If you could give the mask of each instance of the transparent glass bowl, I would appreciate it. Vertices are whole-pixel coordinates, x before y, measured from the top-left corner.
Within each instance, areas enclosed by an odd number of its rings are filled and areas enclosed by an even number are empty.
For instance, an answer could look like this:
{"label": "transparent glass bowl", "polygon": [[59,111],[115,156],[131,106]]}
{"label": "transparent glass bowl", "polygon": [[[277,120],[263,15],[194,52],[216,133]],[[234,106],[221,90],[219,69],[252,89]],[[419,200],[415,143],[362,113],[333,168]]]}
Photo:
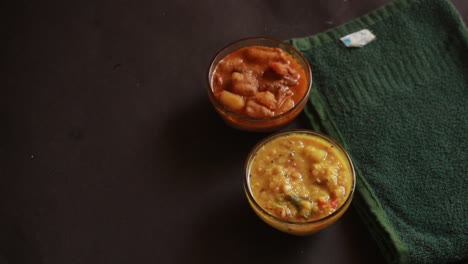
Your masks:
{"label": "transparent glass bowl", "polygon": [[[238,40],[228,45],[218,52],[213,58],[209,67],[208,76],[208,83],[207,90],[209,98],[215,109],[223,119],[227,125],[241,130],[259,132],[271,132],[282,128],[296,118],[298,114],[302,111],[308,100],[312,83],[312,71],[306,59],[293,47],[279,40],[261,37],[255,37]],[[247,46],[264,46],[280,48],[290,54],[294,58],[295,58],[302,67],[306,75],[308,87],[306,92],[302,99],[290,110],[282,114],[268,118],[256,119],[235,112],[226,107],[221,103],[217,99],[213,92],[213,77],[214,71],[217,65],[221,60],[234,51]]]}
{"label": "transparent glass bowl", "polygon": [[[329,137],[320,133],[308,130],[290,130],[292,131],[280,132],[272,135],[262,140],[253,148],[248,156],[245,166],[244,189],[246,196],[250,205],[259,218],[269,225],[283,232],[290,234],[303,236],[312,234],[327,227],[337,221],[344,213],[348,208],[353,198],[355,188],[356,178],[353,163],[346,151],[335,141]],[[250,172],[252,164],[257,155],[258,151],[266,144],[279,138],[296,134],[318,138],[323,140],[334,147],[341,159],[341,160],[345,161],[343,165],[347,167],[350,171],[349,175],[351,176],[351,187],[345,200],[342,205],[337,208],[334,212],[327,216],[318,219],[305,222],[297,222],[289,221],[279,218],[262,208],[253,195],[250,182]]]}

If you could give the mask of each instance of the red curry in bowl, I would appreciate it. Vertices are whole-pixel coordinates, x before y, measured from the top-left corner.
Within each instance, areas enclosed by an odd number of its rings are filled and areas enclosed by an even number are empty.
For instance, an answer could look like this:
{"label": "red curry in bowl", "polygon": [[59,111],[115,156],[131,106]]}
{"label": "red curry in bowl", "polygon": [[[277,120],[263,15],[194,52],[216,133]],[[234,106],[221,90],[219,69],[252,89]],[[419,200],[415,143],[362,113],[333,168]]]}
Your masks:
{"label": "red curry in bowl", "polygon": [[[259,131],[271,131],[286,124],[296,117],[303,108],[307,100],[311,84],[310,68],[304,58],[290,46],[279,41],[268,39],[248,39],[233,44],[236,48],[229,46],[215,58],[210,69],[210,98],[216,109],[229,125],[246,130]],[[246,46],[241,45],[245,42]]]}

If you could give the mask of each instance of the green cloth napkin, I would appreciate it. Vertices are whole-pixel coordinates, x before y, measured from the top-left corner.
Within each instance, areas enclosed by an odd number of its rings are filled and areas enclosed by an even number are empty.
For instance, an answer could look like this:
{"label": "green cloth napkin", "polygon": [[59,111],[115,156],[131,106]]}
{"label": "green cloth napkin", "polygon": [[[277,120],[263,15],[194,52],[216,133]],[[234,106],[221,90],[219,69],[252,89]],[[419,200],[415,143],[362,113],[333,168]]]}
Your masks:
{"label": "green cloth napkin", "polygon": [[[387,259],[389,263],[468,263],[468,32],[459,15],[448,0],[396,0],[383,8],[331,30],[311,37],[293,39],[288,41],[305,55],[312,67],[314,84],[309,103],[304,111],[313,129],[325,132],[342,143],[349,152],[357,169],[357,190],[353,203]],[[376,35],[376,39],[363,48],[346,48],[339,38],[362,29],[368,29]]]}

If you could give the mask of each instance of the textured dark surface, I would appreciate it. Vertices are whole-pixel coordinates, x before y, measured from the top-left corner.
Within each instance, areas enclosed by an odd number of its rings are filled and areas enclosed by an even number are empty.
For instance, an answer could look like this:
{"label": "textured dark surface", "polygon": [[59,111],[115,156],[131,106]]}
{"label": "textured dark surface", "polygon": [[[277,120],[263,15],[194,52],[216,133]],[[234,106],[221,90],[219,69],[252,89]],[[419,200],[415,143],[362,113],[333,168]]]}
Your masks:
{"label": "textured dark surface", "polygon": [[[311,119],[310,126],[325,132],[345,145],[358,171],[357,191],[353,201],[354,208],[359,211],[390,263],[435,263],[468,263],[468,196],[455,194],[464,193],[468,183],[468,138],[463,131],[468,131],[468,31],[450,4],[444,0],[398,0],[394,4],[332,31],[311,37],[294,39],[293,43],[306,57],[314,70],[314,89],[305,112]],[[379,38],[362,49],[348,49],[338,39],[342,36],[357,31],[365,26]]]}
{"label": "textured dark surface", "polygon": [[[216,51],[228,43],[242,37],[260,35],[283,39],[314,34],[354,18],[382,5],[386,0],[296,1],[173,1],[20,1],[0,3],[2,12],[0,66],[0,263],[242,263],[270,261],[274,263],[382,263],[382,257],[358,218],[352,210],[330,228],[311,237],[301,238],[284,235],[266,226],[251,211],[243,195],[242,176],[244,160],[251,147],[266,135],[239,132],[226,127],[211,107],[206,95],[206,71],[210,60]],[[467,21],[468,2],[459,0],[454,2]],[[290,127],[302,127],[300,119]]]}

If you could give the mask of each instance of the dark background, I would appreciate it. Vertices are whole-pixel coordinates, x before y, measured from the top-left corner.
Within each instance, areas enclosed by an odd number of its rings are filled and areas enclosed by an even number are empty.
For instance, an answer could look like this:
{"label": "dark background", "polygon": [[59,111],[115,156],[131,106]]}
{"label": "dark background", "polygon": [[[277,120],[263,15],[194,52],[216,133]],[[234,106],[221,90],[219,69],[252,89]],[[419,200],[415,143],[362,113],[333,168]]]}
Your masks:
{"label": "dark background", "polygon": [[[281,39],[311,35],[343,23],[383,5],[388,0],[219,1],[147,0],[12,1],[1,3],[0,96],[0,264],[29,263],[262,263],[382,263],[384,259],[352,208],[335,226],[309,237],[296,237],[283,234],[267,226],[257,218],[249,207],[243,193],[242,181],[244,161],[251,147],[266,135],[242,132],[226,127],[210,105],[206,93],[208,63],[216,52],[231,41],[250,36],[266,36]],[[468,21],[468,1],[452,1]],[[305,127],[300,118],[288,127]]]}

